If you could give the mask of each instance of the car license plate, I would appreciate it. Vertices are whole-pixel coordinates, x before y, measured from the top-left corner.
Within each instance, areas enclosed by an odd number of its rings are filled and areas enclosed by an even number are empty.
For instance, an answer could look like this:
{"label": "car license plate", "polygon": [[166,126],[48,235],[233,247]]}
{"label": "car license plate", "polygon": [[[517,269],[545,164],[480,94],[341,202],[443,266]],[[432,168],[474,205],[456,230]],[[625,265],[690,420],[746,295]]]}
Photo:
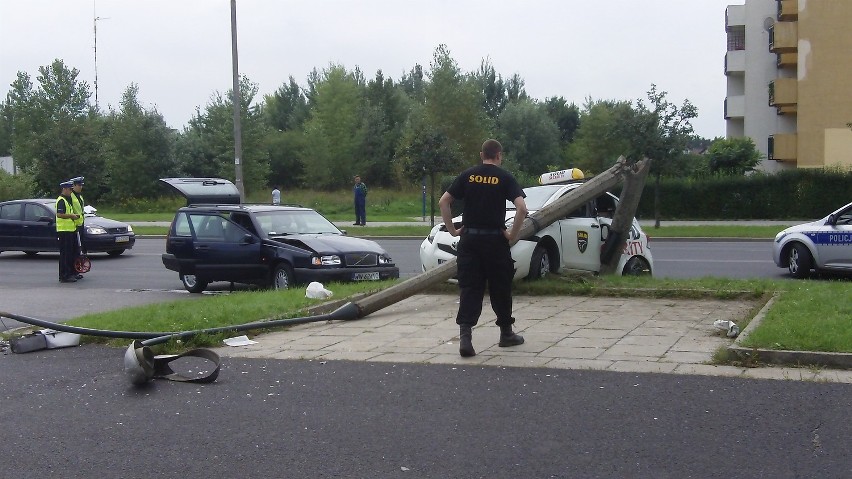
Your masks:
{"label": "car license plate", "polygon": [[370,272],[368,273],[354,273],[352,278],[354,281],[375,280],[380,280],[379,272]]}
{"label": "car license plate", "polygon": [[115,242],[118,243],[125,242],[129,242],[129,236],[118,236],[115,238]]}

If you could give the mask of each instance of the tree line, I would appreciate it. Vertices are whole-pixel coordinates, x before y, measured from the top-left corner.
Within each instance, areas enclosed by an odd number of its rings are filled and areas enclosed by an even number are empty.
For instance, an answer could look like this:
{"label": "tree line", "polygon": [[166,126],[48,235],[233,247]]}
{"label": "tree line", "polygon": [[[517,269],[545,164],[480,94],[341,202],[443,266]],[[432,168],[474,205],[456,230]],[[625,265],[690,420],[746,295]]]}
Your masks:
{"label": "tree line", "polygon": [[[334,63],[310,73],[303,87],[292,76],[275,91],[260,98],[257,85],[244,76],[240,80],[243,183],[248,194],[275,186],[332,190],[350,185],[353,176],[358,173],[374,186],[401,188],[427,180],[435,189],[443,179],[478,161],[480,145],[485,138],[498,137],[505,148],[504,165],[527,185],[545,171],[576,166],[589,175],[608,169],[621,154],[634,161],[643,157],[653,158],[652,177],[729,173],[740,175],[754,168],[761,158],[749,140],[708,140],[694,136],[690,120],[697,118],[697,110],[688,100],[677,106],[666,99],[667,93],[652,85],[645,100],[588,100],[580,107],[558,95],[540,100],[529,97],[519,74],[503,78],[486,59],[475,72],[463,72],[445,45],[438,45],[427,69],[417,64],[395,81],[380,70],[368,80],[362,71]],[[156,108],[140,105],[138,85],[129,84],[116,107],[104,112],[93,105],[89,85],[79,79],[79,71],[58,59],[40,69],[35,77],[19,71],[0,109],[0,155],[12,154],[20,174],[16,184],[25,185],[34,194],[53,195],[59,182],[70,176],[85,176],[87,197],[117,205],[139,198],[155,198],[162,194],[158,178],[181,176],[234,178],[232,91],[214,93],[204,108],[199,107],[182,131],[171,129]],[[706,149],[710,155],[694,155],[693,151]]]}

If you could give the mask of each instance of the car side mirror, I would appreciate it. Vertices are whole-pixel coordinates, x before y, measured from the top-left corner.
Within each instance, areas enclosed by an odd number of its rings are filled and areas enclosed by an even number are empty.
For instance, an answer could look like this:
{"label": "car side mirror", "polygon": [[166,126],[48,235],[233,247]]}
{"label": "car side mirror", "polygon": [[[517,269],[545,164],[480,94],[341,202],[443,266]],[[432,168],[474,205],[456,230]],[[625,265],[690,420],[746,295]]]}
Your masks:
{"label": "car side mirror", "polygon": [[610,224],[605,223],[601,223],[600,228],[600,237],[602,242],[606,242],[610,232]]}
{"label": "car side mirror", "polygon": [[837,219],[836,215],[834,214],[830,214],[827,220],[827,224],[830,225],[836,225]]}
{"label": "car side mirror", "polygon": [[243,235],[243,242],[246,244],[253,244],[257,241],[254,235],[247,233]]}

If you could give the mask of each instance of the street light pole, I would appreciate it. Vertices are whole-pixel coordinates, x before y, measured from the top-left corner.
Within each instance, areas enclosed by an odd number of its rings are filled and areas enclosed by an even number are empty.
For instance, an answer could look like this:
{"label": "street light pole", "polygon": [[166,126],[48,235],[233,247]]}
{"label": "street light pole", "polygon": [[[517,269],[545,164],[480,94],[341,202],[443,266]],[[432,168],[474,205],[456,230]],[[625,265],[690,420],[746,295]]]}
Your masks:
{"label": "street light pole", "polygon": [[234,161],[235,169],[235,183],[240,195],[241,203],[245,198],[245,194],[243,181],[241,155],[242,155],[241,132],[241,117],[240,119],[241,101],[238,60],[237,39],[236,18],[236,0],[231,0],[231,16],[232,50],[233,84],[233,92],[232,96],[234,131],[234,147],[235,157]]}

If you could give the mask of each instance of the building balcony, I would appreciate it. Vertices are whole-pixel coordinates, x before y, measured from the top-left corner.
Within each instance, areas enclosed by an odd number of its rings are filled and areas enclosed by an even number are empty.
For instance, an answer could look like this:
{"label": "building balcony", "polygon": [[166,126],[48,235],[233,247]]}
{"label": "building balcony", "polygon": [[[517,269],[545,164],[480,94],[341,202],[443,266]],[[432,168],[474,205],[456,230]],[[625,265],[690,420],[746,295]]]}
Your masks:
{"label": "building balcony", "polygon": [[744,27],[746,23],[745,5],[730,5],[726,7],[725,16],[725,23],[726,31],[733,27]]}
{"label": "building balcony", "polygon": [[797,65],[798,53],[781,53],[777,55],[777,59],[776,64],[778,68],[793,67]]}
{"label": "building balcony", "polygon": [[771,160],[784,161],[797,161],[797,135],[794,133],[789,133],[787,134],[777,134],[771,135],[768,139],[767,157]]}
{"label": "building balcony", "polygon": [[745,73],[745,50],[726,51],[724,63],[724,70],[725,75],[741,75]]}
{"label": "building balcony", "polygon": [[769,83],[769,106],[776,107],[777,114],[781,115],[797,113],[797,101],[798,84],[796,78],[779,78]]}
{"label": "building balcony", "polygon": [[745,114],[745,96],[740,95],[740,96],[727,96],[724,103],[724,118],[726,119],[743,118]]}
{"label": "building balcony", "polygon": [[780,21],[796,21],[798,18],[798,0],[777,0],[777,19]]}
{"label": "building balcony", "polygon": [[798,36],[797,22],[777,22],[769,29],[769,50],[774,53],[793,53],[797,52]]}

